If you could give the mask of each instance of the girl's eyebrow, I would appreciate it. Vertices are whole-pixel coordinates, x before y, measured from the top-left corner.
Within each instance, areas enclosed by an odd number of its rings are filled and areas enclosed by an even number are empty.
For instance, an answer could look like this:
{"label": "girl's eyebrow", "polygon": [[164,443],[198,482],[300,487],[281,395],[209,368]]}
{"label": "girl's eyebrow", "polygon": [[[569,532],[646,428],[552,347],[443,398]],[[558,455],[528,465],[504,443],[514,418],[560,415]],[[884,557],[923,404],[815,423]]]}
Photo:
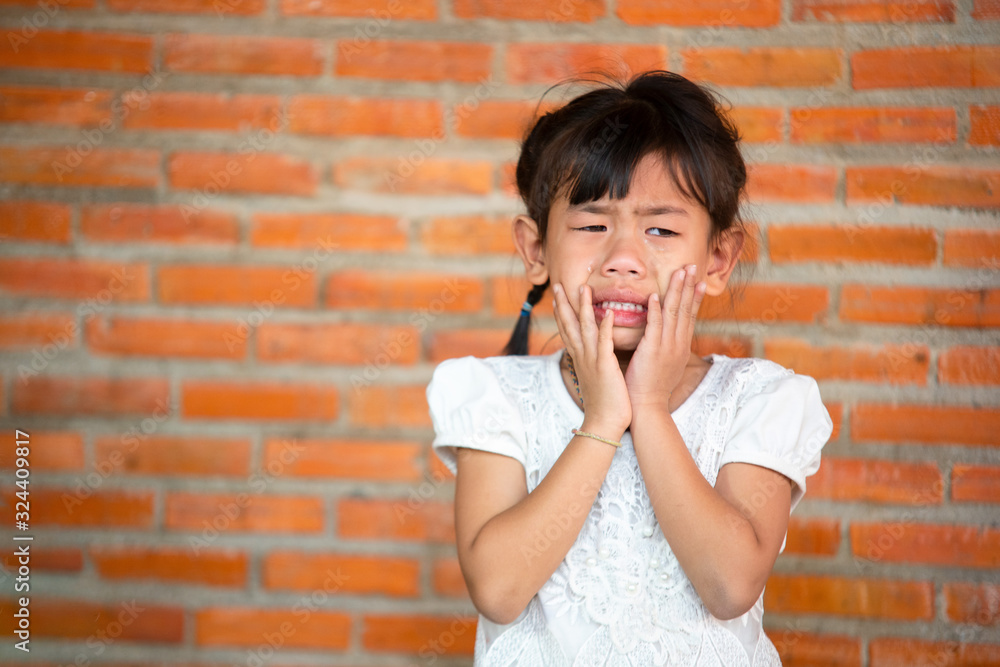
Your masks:
{"label": "girl's eyebrow", "polygon": [[[667,214],[674,214],[687,215],[688,211],[684,208],[667,204],[655,204],[637,207],[634,211],[637,215],[644,216],[651,216]],[[568,210],[599,214],[607,214],[613,212],[616,207],[598,204],[594,202],[586,202],[581,204],[568,206]]]}

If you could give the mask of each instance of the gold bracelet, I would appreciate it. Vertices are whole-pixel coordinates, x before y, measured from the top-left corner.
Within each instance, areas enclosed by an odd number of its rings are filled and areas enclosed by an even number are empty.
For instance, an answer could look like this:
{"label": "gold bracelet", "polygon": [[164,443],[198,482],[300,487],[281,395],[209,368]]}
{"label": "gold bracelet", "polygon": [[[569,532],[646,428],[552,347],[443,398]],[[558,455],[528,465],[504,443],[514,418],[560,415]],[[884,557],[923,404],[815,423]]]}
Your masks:
{"label": "gold bracelet", "polygon": [[607,439],[592,433],[582,431],[575,428],[571,432],[576,435],[587,437],[603,442],[618,448],[622,446],[622,443],[613,440]]}

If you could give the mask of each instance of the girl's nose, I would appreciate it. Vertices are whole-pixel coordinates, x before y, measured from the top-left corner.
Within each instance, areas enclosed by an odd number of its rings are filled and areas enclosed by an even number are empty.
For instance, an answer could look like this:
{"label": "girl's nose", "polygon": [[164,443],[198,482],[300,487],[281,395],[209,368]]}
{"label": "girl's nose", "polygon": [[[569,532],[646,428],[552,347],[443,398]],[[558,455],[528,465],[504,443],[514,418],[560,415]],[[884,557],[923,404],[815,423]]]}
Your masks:
{"label": "girl's nose", "polygon": [[643,250],[640,243],[631,238],[617,238],[610,246],[601,267],[601,274],[608,276],[617,275],[621,276],[644,277],[646,272],[646,264]]}

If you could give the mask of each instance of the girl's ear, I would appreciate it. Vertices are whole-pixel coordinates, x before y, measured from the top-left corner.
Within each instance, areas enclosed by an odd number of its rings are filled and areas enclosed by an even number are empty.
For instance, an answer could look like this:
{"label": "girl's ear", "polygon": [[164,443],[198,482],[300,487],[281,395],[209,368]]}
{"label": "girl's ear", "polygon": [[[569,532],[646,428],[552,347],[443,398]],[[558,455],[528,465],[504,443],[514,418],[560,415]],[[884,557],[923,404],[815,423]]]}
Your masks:
{"label": "girl's ear", "polygon": [[532,284],[537,285],[545,283],[548,279],[548,271],[544,255],[544,245],[540,238],[537,223],[531,218],[526,215],[520,214],[515,217],[512,224],[513,239],[518,252],[523,260],[527,277]]}
{"label": "girl's ear", "polygon": [[714,296],[722,294],[736,265],[745,242],[745,234],[740,230],[732,228],[719,236],[712,244],[709,263],[704,280],[707,288],[706,294]]}

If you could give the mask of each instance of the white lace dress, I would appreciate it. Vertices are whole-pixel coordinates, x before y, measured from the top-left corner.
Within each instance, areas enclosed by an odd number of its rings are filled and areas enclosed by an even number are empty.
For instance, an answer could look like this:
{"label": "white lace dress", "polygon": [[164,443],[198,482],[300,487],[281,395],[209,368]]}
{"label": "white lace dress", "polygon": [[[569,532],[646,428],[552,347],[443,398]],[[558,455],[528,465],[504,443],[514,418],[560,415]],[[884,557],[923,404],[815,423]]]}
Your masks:
{"label": "white lace dress", "polygon": [[[745,615],[728,621],[717,620],[705,608],[659,528],[637,462],[630,434],[626,432],[582,530],[560,566],[514,622],[501,626],[480,615],[475,646],[475,666],[565,667],[681,665],[732,667],[781,665],[775,648],[762,630],[763,594]],[[672,415],[699,469],[713,486],[722,465],[732,462],[753,463],[779,472],[793,480],[792,507],[802,498],[806,477],[818,471],[821,449],[831,434],[832,424],[812,377],[798,375],[770,361],[710,355],[711,367],[696,390]],[[445,361],[436,368],[427,395],[436,436],[432,447],[454,473],[456,447],[468,447],[509,456],[523,464],[529,493],[537,487],[572,438],[571,429],[582,425],[583,413],[564,386],[559,369],[561,350],[547,356],[467,357]],[[544,548],[544,535],[538,535],[535,546],[524,549]]]}

